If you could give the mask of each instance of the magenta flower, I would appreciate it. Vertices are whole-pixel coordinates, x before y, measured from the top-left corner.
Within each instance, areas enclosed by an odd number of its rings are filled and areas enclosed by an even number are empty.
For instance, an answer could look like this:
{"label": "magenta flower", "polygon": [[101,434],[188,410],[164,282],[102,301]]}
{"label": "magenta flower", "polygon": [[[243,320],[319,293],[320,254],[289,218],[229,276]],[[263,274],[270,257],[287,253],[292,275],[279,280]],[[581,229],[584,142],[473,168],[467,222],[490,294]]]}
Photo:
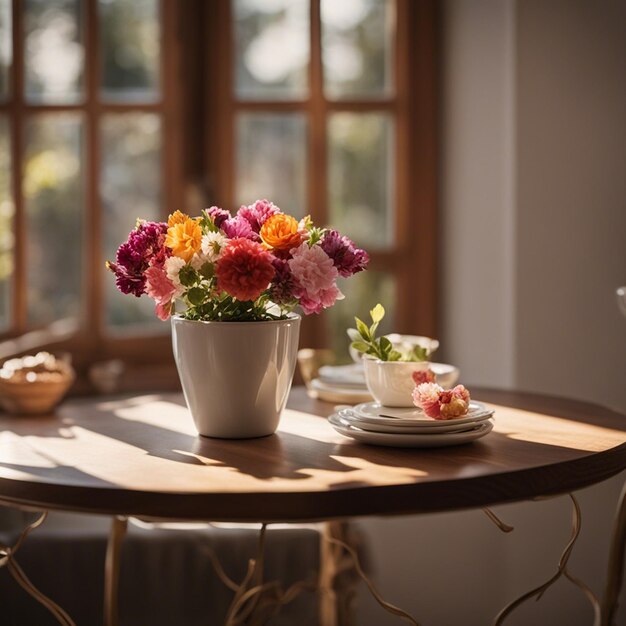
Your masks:
{"label": "magenta flower", "polygon": [[289,304],[296,298],[295,293],[298,288],[297,282],[290,270],[289,266],[286,260],[279,258],[274,258],[273,263],[275,270],[275,275],[270,286],[269,294],[272,301],[277,304]]}
{"label": "magenta flower", "polygon": [[162,266],[169,254],[164,245],[167,228],[167,223],[141,222],[129,235],[127,242],[121,245],[117,251],[115,263],[108,263],[108,268],[116,275],[116,286],[123,294],[132,294],[139,298],[145,292],[146,280],[145,272],[152,265]]}
{"label": "magenta flower", "polygon": [[226,220],[231,218],[230,212],[217,206],[213,206],[205,210],[212,220],[216,227],[219,229]]}
{"label": "magenta flower", "polygon": [[253,204],[240,207],[237,213],[237,217],[240,217],[246,220],[250,225],[253,231],[258,234],[262,226],[267,219],[273,215],[280,213],[280,209],[267,200],[256,200]]}
{"label": "magenta flower", "polygon": [[249,222],[242,217],[238,216],[237,217],[228,219],[223,222],[220,228],[229,239],[243,238],[258,242],[260,239],[259,235],[254,232]]}
{"label": "magenta flower", "polygon": [[369,261],[369,256],[366,251],[356,247],[354,243],[346,236],[342,236],[337,230],[329,230],[325,234],[320,244],[325,253],[332,259],[334,265],[342,277],[348,277],[356,273],[365,269]]}

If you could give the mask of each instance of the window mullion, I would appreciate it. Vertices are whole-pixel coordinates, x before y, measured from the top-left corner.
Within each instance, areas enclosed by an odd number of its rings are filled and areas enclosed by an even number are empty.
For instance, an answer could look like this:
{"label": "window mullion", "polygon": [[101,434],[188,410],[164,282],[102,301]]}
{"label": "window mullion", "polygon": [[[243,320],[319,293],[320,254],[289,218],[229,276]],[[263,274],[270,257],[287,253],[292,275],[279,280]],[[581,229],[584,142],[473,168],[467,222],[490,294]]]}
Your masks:
{"label": "window mullion", "polygon": [[13,228],[15,237],[14,246],[14,269],[12,285],[12,316],[11,331],[15,334],[22,334],[26,329],[26,228],[22,184],[23,158],[24,148],[23,144],[24,118],[23,112],[24,86],[23,5],[23,0],[13,0],[12,9],[13,55],[12,75],[11,112],[10,125],[12,130],[11,135],[12,187],[14,207]]}
{"label": "window mullion", "polygon": [[85,327],[88,331],[86,339],[91,347],[96,348],[103,334],[103,321],[104,299],[103,291],[102,224],[100,190],[100,105],[99,101],[100,67],[98,10],[98,0],[87,0],[85,49],[86,53],[86,78],[87,96],[85,109],[86,139],[85,215],[84,228],[86,246],[84,252],[83,288],[85,296],[85,302],[83,310],[85,316]]}
{"label": "window mullion", "polygon": [[308,172],[308,209],[314,221],[321,224],[326,224],[328,217],[327,204],[328,198],[326,164],[327,155],[326,136],[326,104],[323,91],[323,73],[321,51],[321,17],[320,0],[310,0],[310,33],[309,106],[309,142],[308,151],[309,155]]}

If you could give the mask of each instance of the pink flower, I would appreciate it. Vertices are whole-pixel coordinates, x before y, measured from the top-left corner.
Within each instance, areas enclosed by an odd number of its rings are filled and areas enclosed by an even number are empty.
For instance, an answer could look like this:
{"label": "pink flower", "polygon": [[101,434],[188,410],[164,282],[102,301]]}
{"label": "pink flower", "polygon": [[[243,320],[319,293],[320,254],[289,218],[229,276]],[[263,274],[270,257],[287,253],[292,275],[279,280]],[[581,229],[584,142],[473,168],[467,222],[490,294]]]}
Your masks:
{"label": "pink flower", "polygon": [[269,201],[264,199],[265,200],[257,200],[251,205],[240,207],[237,213],[237,217],[243,218],[248,222],[255,233],[259,233],[262,226],[268,218],[276,214],[280,213],[280,209]]}
{"label": "pink flower", "polygon": [[467,414],[469,409],[470,395],[467,389],[462,385],[457,385],[453,390],[445,391],[442,387],[435,383],[431,382],[425,382],[417,385],[413,392],[413,398],[414,404],[423,410],[426,415],[435,419],[439,419],[444,420],[457,418]]}
{"label": "pink flower", "polygon": [[424,370],[419,370],[412,373],[412,378],[416,385],[416,386],[425,383],[435,383],[435,375],[433,371],[429,368],[428,368]]}
{"label": "pink flower", "polygon": [[468,410],[468,404],[461,398],[451,393],[447,402],[442,402],[440,405],[440,411],[441,419],[451,419],[458,418],[466,414]]}
{"label": "pink flower", "polygon": [[172,310],[173,302],[169,302],[165,304],[157,304],[155,309],[157,317],[162,320],[165,321],[170,318]]}
{"label": "pink flower", "polygon": [[170,315],[172,306],[172,300],[178,295],[178,291],[174,283],[168,277],[165,268],[154,265],[145,270],[146,284],[146,293],[156,301],[156,312],[158,317],[163,320],[168,319]]}
{"label": "pink flower", "polygon": [[227,237],[231,239],[242,238],[246,238],[252,240],[259,240],[260,238],[257,233],[254,232],[249,222],[242,217],[238,216],[236,217],[227,219],[221,223],[221,229]]}
{"label": "pink flower", "polygon": [[335,282],[339,273],[330,258],[318,245],[311,247],[305,242],[291,251],[292,257],[288,262],[290,270],[296,281],[295,295],[299,300],[305,314],[318,313],[334,304],[337,299],[342,299],[343,295],[337,287]]}
{"label": "pink flower", "polygon": [[460,398],[467,403],[471,402],[470,401],[470,393],[463,385],[459,384],[452,389],[452,393],[456,396]]}
{"label": "pink flower", "polygon": [[444,390],[436,383],[426,382],[418,385],[413,392],[413,400],[415,405],[423,410],[427,416],[437,419],[440,417],[440,407],[439,400],[440,392]]}
{"label": "pink flower", "polygon": [[241,237],[229,240],[223,249],[220,257],[216,264],[217,288],[242,301],[255,301],[267,287],[274,276],[275,270],[272,261],[272,255],[264,249],[261,245],[246,238]]}
{"label": "pink flower", "polygon": [[158,303],[170,302],[176,292],[176,288],[173,282],[167,277],[167,273],[163,268],[156,266],[151,266],[144,272],[147,280],[146,285],[146,293]]}

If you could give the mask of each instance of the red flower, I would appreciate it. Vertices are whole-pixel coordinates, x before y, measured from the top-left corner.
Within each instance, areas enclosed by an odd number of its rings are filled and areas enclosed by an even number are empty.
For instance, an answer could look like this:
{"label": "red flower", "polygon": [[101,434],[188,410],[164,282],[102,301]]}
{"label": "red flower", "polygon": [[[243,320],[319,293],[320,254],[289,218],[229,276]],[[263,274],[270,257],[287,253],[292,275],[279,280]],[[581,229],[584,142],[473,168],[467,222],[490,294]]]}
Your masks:
{"label": "red flower", "polygon": [[274,276],[275,270],[272,261],[272,255],[268,252],[258,243],[246,238],[240,237],[228,241],[227,245],[223,249],[216,266],[217,288],[242,301],[255,301],[267,287]]}

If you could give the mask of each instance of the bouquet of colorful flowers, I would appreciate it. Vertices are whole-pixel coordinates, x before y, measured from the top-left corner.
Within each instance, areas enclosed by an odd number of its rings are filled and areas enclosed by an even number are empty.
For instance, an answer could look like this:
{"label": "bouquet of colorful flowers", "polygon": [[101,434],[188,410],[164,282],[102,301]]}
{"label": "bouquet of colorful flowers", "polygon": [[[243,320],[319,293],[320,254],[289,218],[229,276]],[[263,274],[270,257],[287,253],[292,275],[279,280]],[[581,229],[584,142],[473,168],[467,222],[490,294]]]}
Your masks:
{"label": "bouquet of colorful flowers", "polygon": [[204,210],[200,217],[193,218],[179,211],[172,213],[166,223],[139,221],[126,242],[119,247],[115,262],[107,262],[107,267],[116,275],[116,285],[121,292],[139,297],[145,293],[155,301],[157,317],[166,321],[176,310],[176,302],[182,303],[186,307],[178,312],[186,319],[212,321],[254,321],[284,319],[298,304],[305,314],[318,313],[343,297],[335,282],[339,276],[348,277],[366,268],[369,259],[367,253],[335,230],[315,227],[309,216],[299,221],[266,200],[258,200],[249,206],[242,206],[233,217],[229,211],[215,206]]}

